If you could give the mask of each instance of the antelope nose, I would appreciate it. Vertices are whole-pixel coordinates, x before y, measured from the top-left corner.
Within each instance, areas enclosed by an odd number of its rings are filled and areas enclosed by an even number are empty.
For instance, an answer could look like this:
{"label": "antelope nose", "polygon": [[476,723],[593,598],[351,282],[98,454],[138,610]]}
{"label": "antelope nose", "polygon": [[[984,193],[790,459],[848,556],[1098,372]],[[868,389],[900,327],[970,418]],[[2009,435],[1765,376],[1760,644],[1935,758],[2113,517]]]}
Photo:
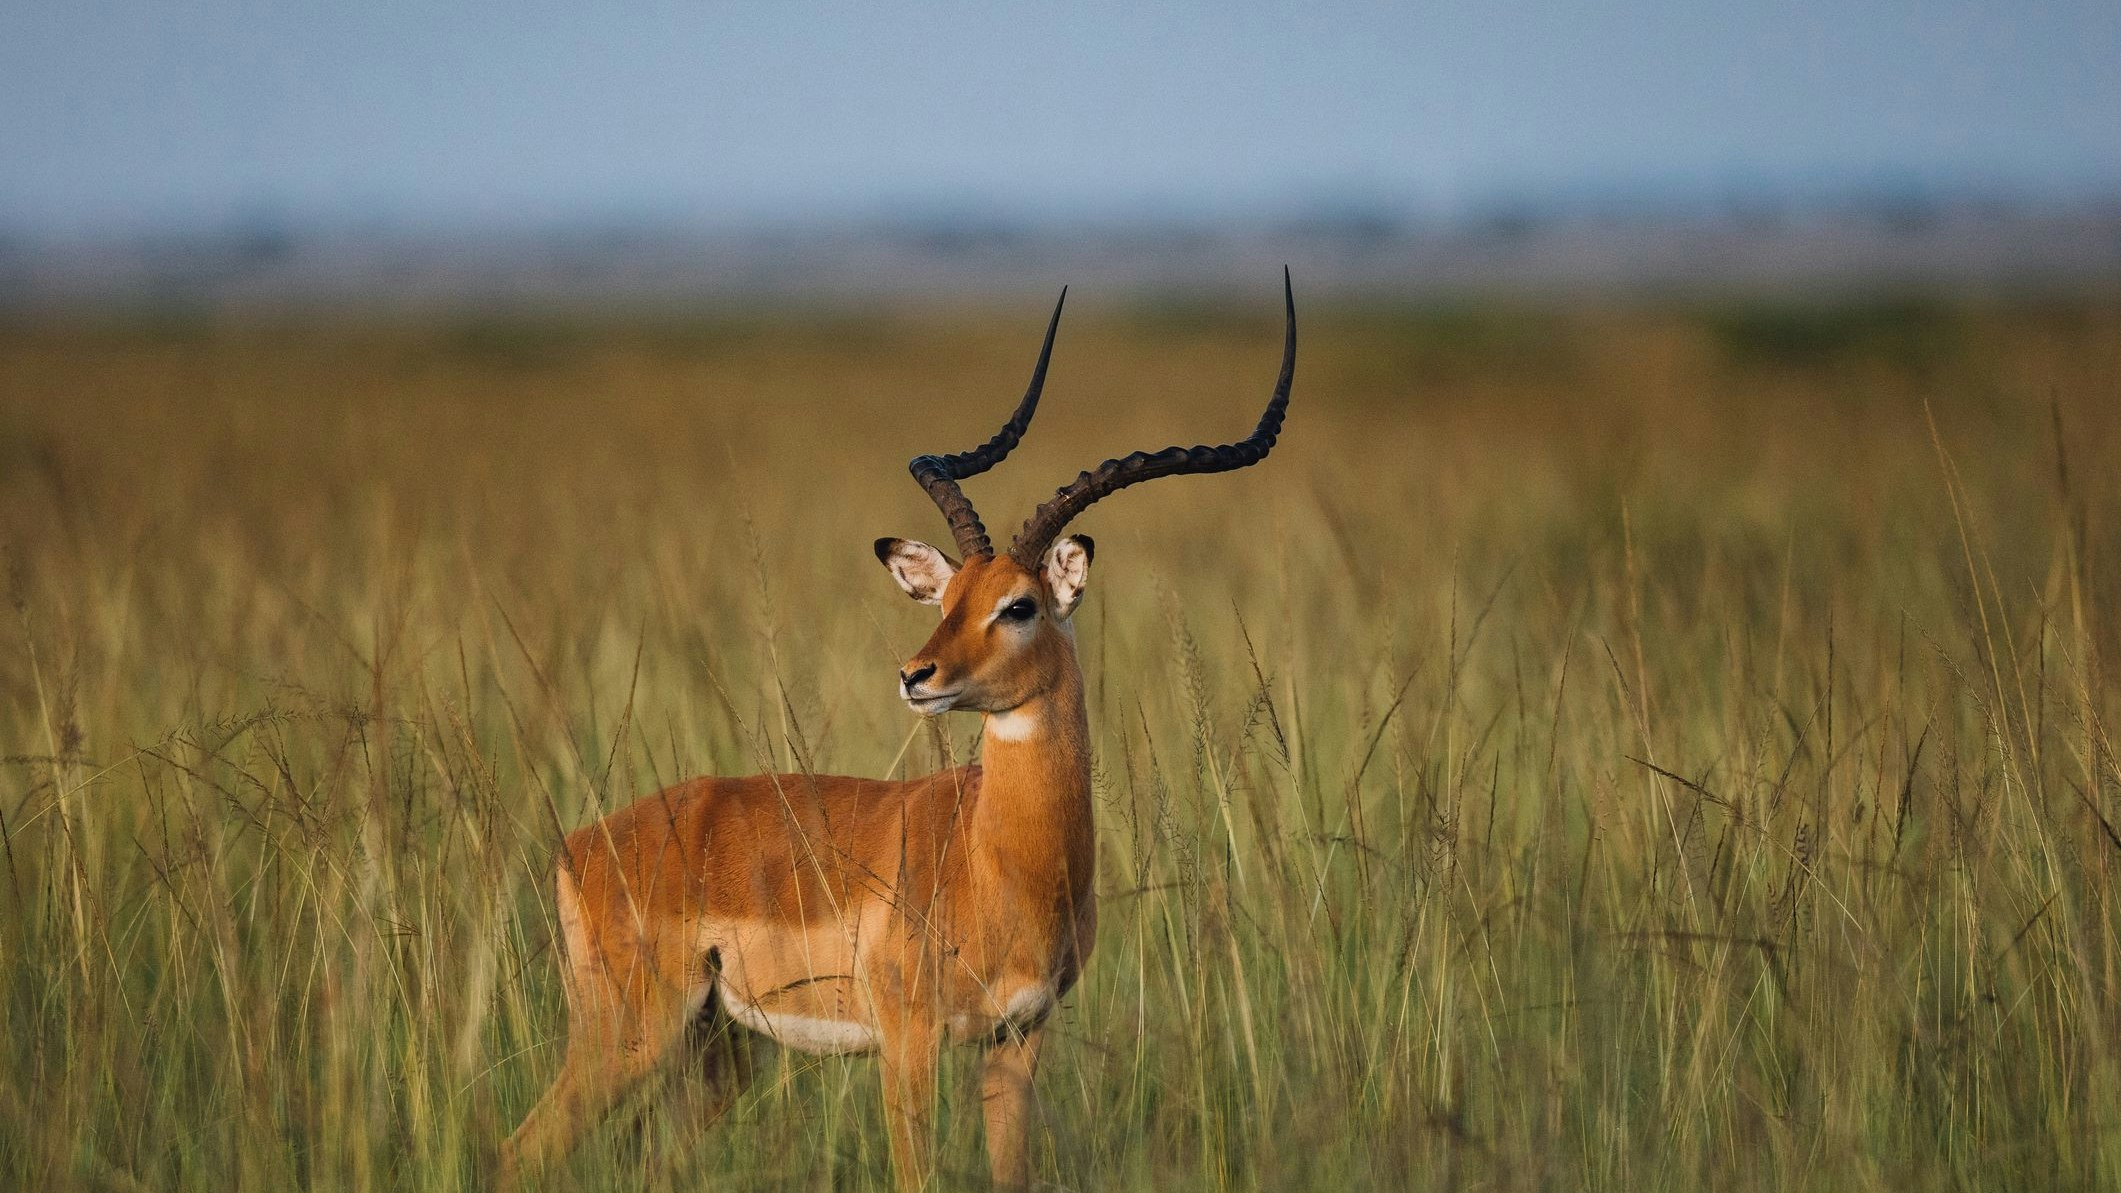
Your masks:
{"label": "antelope nose", "polygon": [[905,690],[910,691],[933,675],[936,671],[936,665],[931,663],[922,665],[912,670],[901,670],[900,677],[902,685]]}

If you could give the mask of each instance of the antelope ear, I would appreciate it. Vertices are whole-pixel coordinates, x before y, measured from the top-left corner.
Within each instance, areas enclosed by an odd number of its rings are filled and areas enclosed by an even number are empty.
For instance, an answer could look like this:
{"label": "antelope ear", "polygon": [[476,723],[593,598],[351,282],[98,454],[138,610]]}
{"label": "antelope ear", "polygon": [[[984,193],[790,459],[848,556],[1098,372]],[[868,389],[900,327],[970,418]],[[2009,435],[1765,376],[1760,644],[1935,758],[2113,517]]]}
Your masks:
{"label": "antelope ear", "polygon": [[1079,603],[1086,587],[1089,568],[1094,552],[1094,541],[1087,535],[1071,535],[1060,538],[1048,549],[1043,564],[1043,574],[1054,600],[1053,612],[1055,617],[1063,620],[1070,616]]}
{"label": "antelope ear", "polygon": [[901,588],[917,601],[933,605],[940,604],[945,588],[958,569],[958,565],[933,546],[917,541],[881,537],[873,544],[877,557],[889,570]]}

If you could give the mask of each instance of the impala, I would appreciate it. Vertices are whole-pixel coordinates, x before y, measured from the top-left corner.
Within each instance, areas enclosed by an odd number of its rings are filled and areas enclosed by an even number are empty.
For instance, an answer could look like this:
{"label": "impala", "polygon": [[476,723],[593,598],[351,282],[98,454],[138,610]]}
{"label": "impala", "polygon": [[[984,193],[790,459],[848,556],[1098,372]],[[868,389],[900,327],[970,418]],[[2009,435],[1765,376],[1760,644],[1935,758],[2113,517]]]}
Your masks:
{"label": "impala", "polygon": [[679,1060],[707,1078],[709,1122],[727,1108],[749,1079],[752,1035],[807,1052],[877,1054],[895,1178],[906,1189],[926,1182],[935,1072],[945,1042],[984,1048],[982,1091],[990,1165],[997,1186],[1024,1187],[1042,1024],[1080,975],[1093,946],[1095,845],[1084,685],[1069,619],[1083,597],[1094,546],[1089,537],[1059,533],[1080,512],[1117,489],[1162,476],[1226,471],[1258,463],[1276,443],[1293,379],[1296,333],[1292,290],[1285,270],[1286,335],[1278,382],[1253,433],[1235,444],[1138,452],[1083,473],[1036,510],[1000,556],[958,482],[994,467],[1016,446],[1036,411],[1062,309],[1056,305],[1025,396],[1001,431],[973,452],[916,457],[909,470],[947,518],[961,560],[922,542],[880,538],[874,551],[908,596],[941,609],[941,624],[897,676],[899,695],[923,717],[960,709],[984,715],[982,762],[904,781],[798,774],[695,778],[643,799],[566,837],[555,882],[570,1030],[560,1074],[501,1151],[500,1178],[505,1187],[567,1153],[576,1139],[657,1066]]}

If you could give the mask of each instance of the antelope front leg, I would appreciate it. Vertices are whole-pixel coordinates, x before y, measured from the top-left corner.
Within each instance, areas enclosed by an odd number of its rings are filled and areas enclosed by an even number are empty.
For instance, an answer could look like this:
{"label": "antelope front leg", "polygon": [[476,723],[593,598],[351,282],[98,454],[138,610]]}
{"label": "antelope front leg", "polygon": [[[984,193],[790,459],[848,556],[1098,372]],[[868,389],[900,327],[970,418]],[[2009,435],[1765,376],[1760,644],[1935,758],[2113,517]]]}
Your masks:
{"label": "antelope front leg", "polygon": [[939,1045],[939,1026],[921,1016],[907,1016],[907,1020],[885,1029],[879,1070],[890,1139],[890,1150],[896,1182],[902,1193],[914,1193],[927,1187],[932,1168],[932,1113],[934,1108]]}
{"label": "antelope front leg", "polygon": [[1034,1079],[1042,1038],[1042,1028],[1035,1029],[992,1046],[985,1056],[982,1081],[982,1096],[987,1146],[994,1185],[999,1189],[1026,1190],[1030,1183],[1030,1135],[1037,1113]]}

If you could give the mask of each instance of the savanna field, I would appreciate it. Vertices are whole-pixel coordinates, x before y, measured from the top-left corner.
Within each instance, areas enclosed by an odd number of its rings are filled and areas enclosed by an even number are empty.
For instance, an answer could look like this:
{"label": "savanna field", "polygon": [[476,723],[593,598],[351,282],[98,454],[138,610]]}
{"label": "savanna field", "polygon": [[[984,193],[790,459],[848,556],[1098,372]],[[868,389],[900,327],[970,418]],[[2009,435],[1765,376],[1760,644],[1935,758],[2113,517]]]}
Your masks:
{"label": "savanna field", "polygon": [[[1059,1189],[2085,1189],[2121,1183],[2121,305],[2106,301],[1394,309],[1304,300],[1301,354],[1285,437],[1261,467],[1120,493],[1076,524],[1099,544],[1079,631],[1096,753],[1102,914],[1096,954],[1048,1032],[1035,1171]],[[407,319],[19,321],[0,327],[0,1186],[33,1190],[470,1189],[557,1067],[565,1029],[550,892],[557,835],[673,780],[700,772],[922,773],[977,751],[975,717],[921,724],[894,695],[894,669],[932,628],[870,556],[878,535],[949,540],[905,462],[985,440],[1021,394],[1047,311],[1033,301],[990,309],[435,323]],[[1273,383],[1280,319],[1266,273],[1255,305],[1128,308],[1082,292],[1063,327],[1038,424],[1006,465],[966,485],[999,538],[1076,471],[1130,450],[1244,435]],[[784,1054],[712,1132],[688,1122],[685,1082],[590,1136],[554,1188],[884,1189],[890,1172],[872,1061]],[[945,1061],[942,1187],[984,1187],[976,1074],[962,1050]]]}

